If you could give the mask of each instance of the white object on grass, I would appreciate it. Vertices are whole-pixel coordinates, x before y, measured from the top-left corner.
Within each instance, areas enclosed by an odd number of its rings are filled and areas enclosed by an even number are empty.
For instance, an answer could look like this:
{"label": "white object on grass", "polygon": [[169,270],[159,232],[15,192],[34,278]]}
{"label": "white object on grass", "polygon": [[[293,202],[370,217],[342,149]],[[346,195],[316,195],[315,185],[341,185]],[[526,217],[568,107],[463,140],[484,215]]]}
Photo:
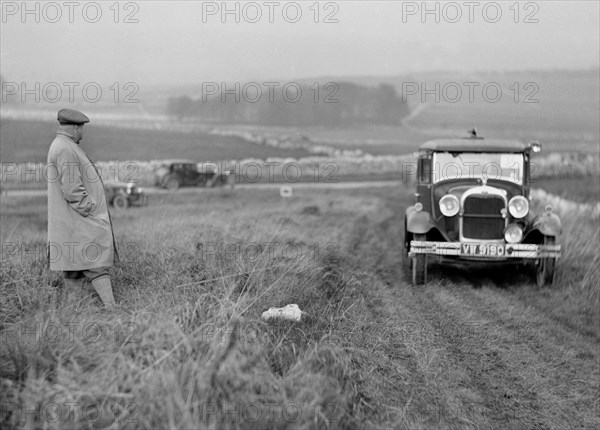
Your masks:
{"label": "white object on grass", "polygon": [[280,196],[285,198],[289,198],[292,197],[293,193],[292,187],[290,186],[281,186],[280,189]]}
{"label": "white object on grass", "polygon": [[282,308],[272,308],[262,313],[262,317],[264,320],[277,319],[283,319],[295,321],[300,321],[303,312],[300,309],[297,304],[290,304]]}

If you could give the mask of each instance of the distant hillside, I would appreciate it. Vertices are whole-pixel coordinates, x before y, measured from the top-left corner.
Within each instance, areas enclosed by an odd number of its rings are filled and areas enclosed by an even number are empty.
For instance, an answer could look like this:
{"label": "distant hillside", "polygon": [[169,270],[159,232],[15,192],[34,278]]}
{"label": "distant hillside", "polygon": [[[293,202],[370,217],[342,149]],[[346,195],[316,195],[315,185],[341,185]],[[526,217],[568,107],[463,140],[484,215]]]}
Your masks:
{"label": "distant hillside", "polygon": [[[324,77],[295,81],[306,88],[316,81],[322,85],[327,82],[352,82],[346,87],[355,90],[353,97],[345,98],[341,86],[334,99],[351,101],[344,103],[313,103],[314,91],[305,94],[305,103],[269,104],[261,107],[251,103],[223,104],[218,99],[209,103],[212,111],[202,113],[206,121],[200,119],[194,109],[202,108],[200,87],[181,84],[165,85],[158,88],[140,86],[139,104],[106,106],[84,104],[70,106],[85,111],[92,119],[86,139],[95,159],[129,159],[146,160],[179,157],[209,160],[298,156],[309,155],[306,151],[293,147],[275,147],[251,143],[238,138],[212,135],[211,130],[250,132],[267,140],[284,136],[305,137],[315,144],[346,151],[361,151],[375,155],[399,155],[409,153],[427,139],[463,135],[474,125],[484,137],[540,140],[546,151],[568,152],[573,151],[598,153],[600,136],[600,92],[599,73],[598,69],[583,71],[548,71],[492,72],[473,74],[453,72],[434,72],[412,76],[372,77]],[[27,106],[2,104],[1,161],[45,161],[47,147],[55,132],[57,106]],[[167,101],[187,93],[192,109],[184,111],[184,122],[171,121],[165,114]],[[456,85],[465,91],[461,99],[453,102],[419,91],[434,88],[437,82],[442,92]],[[502,98],[496,102],[485,100],[480,89],[487,84],[502,88]],[[477,84],[473,102],[469,101],[465,83]],[[409,94],[403,93],[412,84],[419,90]],[[331,90],[319,92],[319,101],[329,95]],[[327,117],[328,109],[334,109],[333,115]],[[32,111],[20,112],[28,107]],[[385,95],[389,97],[386,108]],[[265,125],[255,125],[259,120]]]}
{"label": "distant hillside", "polygon": [[[452,82],[463,84],[470,81],[481,84],[474,90],[474,99],[472,103],[465,94],[456,104],[443,99],[436,103],[429,97],[425,98],[426,102],[422,105],[421,98],[418,94],[413,99],[407,98],[410,105],[421,104],[422,112],[410,122],[410,126],[420,129],[434,129],[452,131],[465,129],[465,127],[476,126],[488,135],[558,142],[568,145],[574,145],[578,142],[597,142],[600,134],[600,84],[598,70],[575,72],[570,71],[490,73],[467,76],[449,76],[438,81],[442,87]],[[495,100],[494,91],[500,87],[503,95],[499,100]],[[487,84],[490,91],[487,101],[482,92],[483,87]],[[426,81],[430,88],[437,79],[432,77]]]}
{"label": "distant hillside", "polygon": [[[556,142],[560,141],[574,143],[580,141],[589,142],[598,141],[600,130],[600,71],[596,69],[587,70],[515,71],[467,73],[459,72],[429,72],[411,76],[342,78],[364,85],[378,85],[385,83],[392,85],[402,94],[413,112],[417,113],[404,125],[435,134],[450,134],[463,133],[467,128],[475,126],[490,135],[528,139],[536,138]],[[457,96],[457,89],[463,92],[461,96]],[[499,88],[501,92],[500,97],[495,94]],[[468,96],[472,87],[472,98]]]}
{"label": "distant hillside", "polygon": [[269,86],[262,83],[252,83],[242,86],[234,83],[211,88],[197,98],[192,98],[189,94],[169,98],[167,105],[167,115],[180,120],[191,118],[211,123],[230,123],[281,126],[343,126],[361,124],[399,125],[401,121],[409,112],[409,108],[393,85],[383,84],[376,87],[367,87],[347,82],[332,82],[313,85],[301,84],[294,82],[285,85]]}
{"label": "distant hillside", "polygon": [[[392,86],[395,90],[395,97],[406,101],[399,110],[400,117],[406,120],[408,109],[413,113],[403,124],[426,134],[441,135],[463,133],[468,128],[475,126],[488,135],[517,137],[525,139],[534,138],[560,142],[579,141],[592,142],[599,138],[600,96],[600,71],[596,69],[586,70],[515,71],[467,72],[437,71],[391,76],[320,76],[313,78],[288,80],[307,87],[317,82],[322,85],[328,82],[341,83],[348,82],[363,88],[375,90],[383,85]],[[195,100],[201,97],[201,85],[190,85],[164,86],[152,96],[150,90],[143,98],[145,107],[151,112],[163,114],[169,97],[188,95]],[[271,111],[289,118],[283,124],[273,124],[274,120],[261,122],[267,125],[290,125],[290,118],[303,118],[293,109],[279,111],[274,105]],[[247,121],[238,108],[231,122]],[[494,90],[502,90],[501,98],[496,101]],[[458,87],[463,93],[456,99],[454,90]],[[312,109],[318,120],[321,116],[319,109]],[[469,100],[469,84],[473,89],[473,98]],[[488,94],[484,97],[483,88],[487,85]],[[435,99],[436,91],[440,99]],[[358,107],[365,104],[358,102]]]}

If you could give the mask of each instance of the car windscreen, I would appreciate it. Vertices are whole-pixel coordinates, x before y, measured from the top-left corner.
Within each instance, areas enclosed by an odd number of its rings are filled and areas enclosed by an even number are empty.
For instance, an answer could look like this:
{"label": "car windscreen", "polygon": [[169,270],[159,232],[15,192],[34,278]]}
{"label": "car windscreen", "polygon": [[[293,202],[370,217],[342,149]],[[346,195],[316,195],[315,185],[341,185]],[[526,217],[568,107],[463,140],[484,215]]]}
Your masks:
{"label": "car windscreen", "polygon": [[495,179],[509,181],[520,185],[523,183],[524,167],[523,153],[494,153],[438,152],[433,154],[433,163],[432,167],[433,181],[435,183],[448,180],[465,179],[478,179],[483,178],[486,180]]}

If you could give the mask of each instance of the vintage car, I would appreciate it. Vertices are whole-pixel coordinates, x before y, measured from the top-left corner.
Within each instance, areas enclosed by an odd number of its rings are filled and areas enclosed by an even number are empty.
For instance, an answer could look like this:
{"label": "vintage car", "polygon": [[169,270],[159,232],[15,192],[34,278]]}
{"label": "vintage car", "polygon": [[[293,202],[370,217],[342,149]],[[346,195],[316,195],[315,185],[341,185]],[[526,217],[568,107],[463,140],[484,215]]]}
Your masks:
{"label": "vintage car", "polygon": [[416,202],[406,209],[404,224],[404,262],[414,285],[426,283],[428,264],[434,261],[442,263],[463,262],[469,264],[488,262],[520,263],[535,268],[536,281],[539,287],[553,282],[556,259],[560,256],[561,248],[558,239],[561,232],[561,221],[549,205],[537,216],[530,211],[530,154],[541,150],[541,145],[536,142],[527,144],[517,141],[479,139],[473,129],[471,137],[429,141],[419,148],[416,170]]}
{"label": "vintage car", "polygon": [[143,206],[147,205],[147,196],[143,189],[134,183],[108,182],[104,184],[104,187],[109,205],[118,210],[123,210],[133,206]]}
{"label": "vintage car", "polygon": [[175,190],[183,186],[196,186],[205,187],[224,186],[226,185],[233,186],[234,182],[234,177],[230,171],[217,172],[214,164],[209,163],[203,168],[198,166],[198,163],[192,160],[165,160],[156,171],[155,176],[155,184],[171,190]]}

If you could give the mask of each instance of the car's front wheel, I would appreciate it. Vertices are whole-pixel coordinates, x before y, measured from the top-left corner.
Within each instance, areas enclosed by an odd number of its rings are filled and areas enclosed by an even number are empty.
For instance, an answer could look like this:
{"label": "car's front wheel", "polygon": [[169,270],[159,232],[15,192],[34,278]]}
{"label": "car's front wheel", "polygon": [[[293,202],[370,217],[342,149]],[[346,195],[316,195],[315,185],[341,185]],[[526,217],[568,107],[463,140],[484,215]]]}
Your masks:
{"label": "car's front wheel", "polygon": [[170,190],[177,190],[180,186],[181,185],[180,181],[178,177],[173,175],[169,175],[164,178],[162,182],[164,187]]}
{"label": "car's front wheel", "polygon": [[402,268],[408,275],[410,277],[410,273],[412,269],[412,259],[409,255],[410,247],[410,237],[406,227],[406,218],[404,224],[404,236],[402,252]]}
{"label": "car's front wheel", "polygon": [[[419,285],[427,283],[427,254],[417,254],[413,257],[412,268],[412,277],[413,285]],[[415,234],[412,240],[419,241],[426,241],[426,235],[422,234]]]}
{"label": "car's front wheel", "polygon": [[129,202],[126,196],[120,194],[120,195],[115,196],[113,200],[113,205],[116,210],[124,210],[128,208],[129,204]]}
{"label": "car's front wheel", "polygon": [[[553,258],[542,258],[537,261],[536,274],[536,283],[538,287],[542,287],[546,285],[551,285],[554,279],[555,265],[556,260]],[[555,238],[550,236],[544,236],[544,245],[555,245]]]}
{"label": "car's front wheel", "polygon": [[412,263],[413,259],[409,256],[410,245],[409,241],[408,243],[403,243],[402,256],[402,265],[404,270],[410,272],[412,269]]}

